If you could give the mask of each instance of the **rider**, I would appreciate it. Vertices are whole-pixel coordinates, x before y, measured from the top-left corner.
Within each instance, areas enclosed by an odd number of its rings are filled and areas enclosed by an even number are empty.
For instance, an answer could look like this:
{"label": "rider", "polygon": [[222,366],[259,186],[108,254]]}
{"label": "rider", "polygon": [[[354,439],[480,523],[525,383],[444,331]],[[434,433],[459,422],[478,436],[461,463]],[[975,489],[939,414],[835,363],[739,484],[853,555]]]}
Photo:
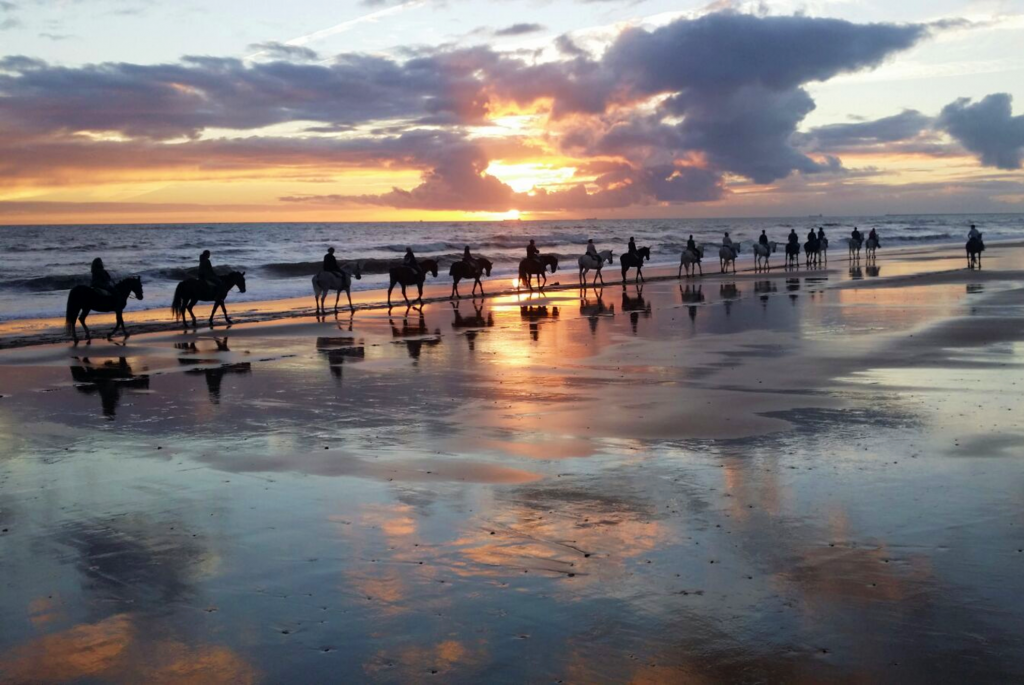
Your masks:
{"label": "rider", "polygon": [[322,268],[324,272],[332,273],[339,276],[342,276],[342,272],[335,256],[334,257],[335,247],[330,247],[324,257]]}
{"label": "rider", "polygon": [[639,259],[639,255],[637,249],[634,238],[630,236],[628,243],[627,253],[631,256],[635,258]]}
{"label": "rider", "polygon": [[222,282],[215,272],[210,258],[211,254],[209,250],[204,250],[200,257],[199,271],[198,273],[199,279],[205,281],[211,286],[215,288],[221,286]]}
{"label": "rider", "polygon": [[114,283],[112,277],[105,269],[101,258],[98,257],[93,260],[91,267],[91,287],[101,292],[100,294],[113,295],[114,291]]}
{"label": "rider", "polygon": [[403,266],[410,268],[417,276],[421,272],[416,258],[411,247],[407,247],[406,250],[403,261]]}
{"label": "rider", "polygon": [[875,228],[872,228],[869,233],[869,239],[874,239],[876,247],[880,247],[880,241],[878,238]]}
{"label": "rider", "polygon": [[527,259],[532,260],[536,262],[540,262],[540,252],[535,244],[535,240],[531,239],[526,249]]}
{"label": "rider", "polygon": [[825,234],[824,229],[823,227],[819,227],[817,235],[818,240],[821,241],[825,240]]}
{"label": "rider", "polygon": [[812,228],[809,232],[807,238],[808,242],[813,244],[817,242],[817,238],[814,229]]}
{"label": "rider", "polygon": [[977,229],[974,223],[970,224],[970,229],[968,237],[969,240],[975,239],[980,241],[982,238],[982,234]]}
{"label": "rider", "polygon": [[698,254],[697,247],[692,234],[690,234],[686,245],[686,249],[693,253],[696,257]]}
{"label": "rider", "polygon": [[586,255],[594,259],[597,263],[601,263],[601,258],[597,251],[596,247],[593,242],[593,239],[588,239],[588,242],[586,250]]}
{"label": "rider", "polygon": [[862,235],[859,231],[857,227],[855,227],[851,234],[853,241],[858,242],[862,242]]}
{"label": "rider", "polygon": [[728,232],[725,232],[724,237],[722,243],[724,247],[728,247],[733,250],[733,243],[730,237]]}
{"label": "rider", "polygon": [[471,254],[470,248],[467,244],[464,248],[464,252],[463,254],[462,261],[472,266],[476,267],[476,261]]}
{"label": "rider", "polygon": [[765,230],[762,230],[761,234],[758,240],[759,244],[766,247],[770,244]]}
{"label": "rider", "polygon": [[795,230],[796,229],[791,228],[790,234],[788,236],[788,243],[798,245],[799,243],[799,237]]}

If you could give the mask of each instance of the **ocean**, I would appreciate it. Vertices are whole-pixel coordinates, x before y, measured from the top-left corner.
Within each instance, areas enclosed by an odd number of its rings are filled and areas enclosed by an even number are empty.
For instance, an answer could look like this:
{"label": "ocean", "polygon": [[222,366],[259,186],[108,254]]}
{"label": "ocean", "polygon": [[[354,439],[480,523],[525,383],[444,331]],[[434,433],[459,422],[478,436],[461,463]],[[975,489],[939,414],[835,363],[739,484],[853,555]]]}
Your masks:
{"label": "ocean", "polygon": [[[177,282],[194,273],[201,250],[210,249],[217,270],[246,270],[247,294],[231,293],[231,302],[269,300],[311,295],[310,279],[318,270],[327,246],[334,246],[340,261],[363,259],[363,279],[354,283],[354,291],[386,287],[388,266],[400,262],[407,245],[420,257],[436,258],[442,267],[437,281],[449,283],[448,266],[460,257],[464,246],[494,262],[493,277],[513,275],[531,237],[544,253],[554,253],[575,274],[575,259],[584,252],[587,238],[593,238],[599,249],[613,249],[617,261],[631,235],[639,246],[652,246],[652,264],[676,264],[689,235],[699,242],[719,242],[726,231],[748,248],[764,228],[772,240],[783,242],[792,227],[804,238],[809,228],[823,226],[835,246],[837,238],[846,238],[854,226],[878,229],[884,247],[912,244],[964,243],[970,222],[976,222],[988,241],[1024,237],[1024,214],[991,215],[909,215],[866,217],[814,217],[783,219],[679,219],[468,222],[202,224],[17,226],[0,226],[0,320],[62,316],[68,289],[89,281],[89,265],[99,255],[115,279],[139,273],[143,279],[146,299],[132,308],[152,309],[168,307]],[[753,259],[746,248],[740,262]]]}

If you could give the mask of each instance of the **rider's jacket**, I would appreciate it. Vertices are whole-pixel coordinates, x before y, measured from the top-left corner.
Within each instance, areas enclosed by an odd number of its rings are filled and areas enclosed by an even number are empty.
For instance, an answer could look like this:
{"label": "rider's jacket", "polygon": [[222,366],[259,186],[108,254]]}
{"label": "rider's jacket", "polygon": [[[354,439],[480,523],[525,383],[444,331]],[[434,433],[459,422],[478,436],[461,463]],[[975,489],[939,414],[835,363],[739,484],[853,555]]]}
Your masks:
{"label": "rider's jacket", "polygon": [[330,272],[339,272],[340,270],[336,257],[332,254],[329,253],[324,256],[323,261],[323,270]]}
{"label": "rider's jacket", "polygon": [[527,258],[534,258],[538,257],[540,253],[538,248],[535,245],[531,244],[526,247]]}
{"label": "rider's jacket", "polygon": [[92,271],[91,287],[111,291],[113,288],[113,280],[108,272],[104,269],[97,269]]}
{"label": "rider's jacket", "polygon": [[200,257],[199,274],[200,279],[212,282],[218,282],[219,278],[214,271],[211,260],[207,257]]}

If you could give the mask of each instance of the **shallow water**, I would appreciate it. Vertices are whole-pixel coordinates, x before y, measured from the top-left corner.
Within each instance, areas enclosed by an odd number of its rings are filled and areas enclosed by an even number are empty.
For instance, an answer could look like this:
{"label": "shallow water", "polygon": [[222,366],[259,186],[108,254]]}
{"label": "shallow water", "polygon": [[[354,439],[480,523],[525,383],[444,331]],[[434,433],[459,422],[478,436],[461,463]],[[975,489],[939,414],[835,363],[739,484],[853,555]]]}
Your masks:
{"label": "shallow water", "polygon": [[[165,333],[132,337],[126,345],[46,346],[0,352],[0,681],[141,681],[158,672],[170,680],[440,682],[823,682],[1019,681],[1024,675],[1024,482],[1020,390],[1024,385],[1024,302],[1013,278],[862,289],[835,288],[852,276],[776,273],[632,287],[436,304],[320,322],[308,319],[185,335]],[[915,269],[883,263],[895,276]]]}

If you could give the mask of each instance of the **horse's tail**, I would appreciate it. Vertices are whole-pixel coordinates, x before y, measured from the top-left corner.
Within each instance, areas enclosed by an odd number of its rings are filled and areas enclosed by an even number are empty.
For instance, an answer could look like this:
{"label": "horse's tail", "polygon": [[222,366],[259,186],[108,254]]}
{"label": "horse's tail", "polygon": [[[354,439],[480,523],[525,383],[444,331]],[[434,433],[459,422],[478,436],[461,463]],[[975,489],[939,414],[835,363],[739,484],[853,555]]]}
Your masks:
{"label": "horse's tail", "polygon": [[75,321],[80,311],[80,308],[76,302],[74,302],[74,289],[69,293],[66,307],[65,326],[65,333],[74,336]]}
{"label": "horse's tail", "polygon": [[185,299],[183,294],[183,290],[185,283],[181,281],[176,288],[172,302],[172,315],[175,321],[184,320],[186,312],[185,303]]}
{"label": "horse's tail", "polygon": [[455,277],[456,275],[457,268],[458,262],[453,262],[450,267],[449,274],[451,277]]}

